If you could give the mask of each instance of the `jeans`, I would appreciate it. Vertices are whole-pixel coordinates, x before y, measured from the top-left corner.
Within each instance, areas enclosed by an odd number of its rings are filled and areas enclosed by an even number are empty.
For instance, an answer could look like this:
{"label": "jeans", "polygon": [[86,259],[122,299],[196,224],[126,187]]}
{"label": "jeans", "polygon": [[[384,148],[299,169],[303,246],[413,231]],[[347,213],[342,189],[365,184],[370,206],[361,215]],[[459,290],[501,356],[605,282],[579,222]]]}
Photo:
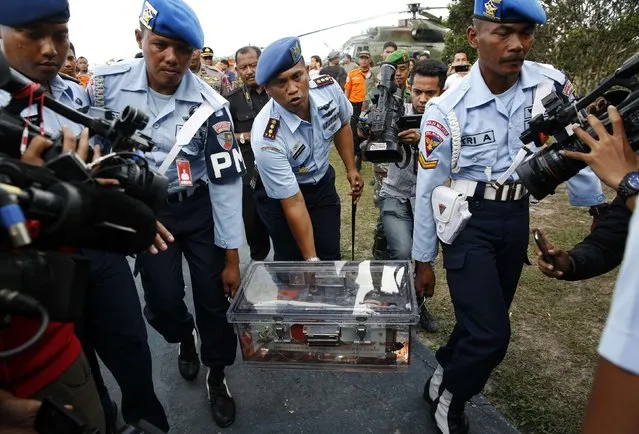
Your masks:
{"label": "jeans", "polygon": [[386,234],[388,254],[390,260],[410,260],[413,240],[413,216],[410,201],[406,200],[403,202],[396,198],[384,197],[379,197],[379,207],[385,234]]}

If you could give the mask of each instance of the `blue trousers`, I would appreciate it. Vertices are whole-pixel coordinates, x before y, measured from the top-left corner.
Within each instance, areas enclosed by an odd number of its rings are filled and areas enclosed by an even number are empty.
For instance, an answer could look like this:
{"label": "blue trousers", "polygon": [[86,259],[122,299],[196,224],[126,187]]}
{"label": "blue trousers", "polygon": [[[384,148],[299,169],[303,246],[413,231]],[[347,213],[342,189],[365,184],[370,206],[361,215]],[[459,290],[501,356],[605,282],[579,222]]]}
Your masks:
{"label": "blue trousers", "polygon": [[513,299],[527,253],[529,224],[528,197],[518,201],[500,202],[474,198],[469,199],[469,206],[472,216],[467,225],[452,245],[443,245],[443,261],[456,319],[456,324],[446,344],[436,352],[437,359],[444,369],[443,386],[462,402],[481,392],[492,371],[504,359],[510,340],[509,308]]}
{"label": "blue trousers", "polygon": [[[335,171],[330,165],[327,174],[316,184],[300,184],[300,190],[304,198],[313,227],[313,233],[317,256],[323,260],[337,260],[341,258],[340,247],[341,203],[335,188]],[[263,186],[259,184],[255,190],[259,215],[267,228],[273,241],[275,261],[300,261],[304,260],[297,244],[289,227],[281,205],[280,200],[269,198]]]}
{"label": "blue trousers", "polygon": [[144,314],[150,325],[162,335],[167,342],[176,343],[189,340],[195,325],[194,320],[183,300],[185,295],[185,283],[183,278],[182,259],[183,254],[189,266],[197,325],[201,340],[201,358],[204,365],[210,367],[228,366],[234,364],[237,342],[233,329],[226,319],[226,313],[229,303],[222,286],[221,275],[226,263],[226,251],[214,245],[214,229],[211,205],[207,187],[200,187],[194,194],[183,202],[171,203],[156,213],[159,221],[173,234],[175,241],[168,244],[168,249],[156,255],[145,253],[139,255],[136,267],[140,272],[146,303]]}
{"label": "blue trousers", "polygon": [[143,319],[136,287],[128,262],[124,256],[100,252],[84,250],[83,254],[91,260],[91,280],[86,299],[84,320],[75,327],[90,365],[107,418],[111,420],[113,410],[110,397],[101,375],[96,353],[115,378],[121,390],[122,398],[121,409],[124,420],[129,423],[134,423],[142,419],[167,432],[169,427],[165,412],[155,393],[152,376],[152,361],[147,339],[146,326]]}
{"label": "blue trousers", "polygon": [[410,260],[412,257],[413,231],[413,214],[409,200],[403,202],[395,198],[380,196],[379,201],[380,212],[387,243],[387,248],[390,260]]}

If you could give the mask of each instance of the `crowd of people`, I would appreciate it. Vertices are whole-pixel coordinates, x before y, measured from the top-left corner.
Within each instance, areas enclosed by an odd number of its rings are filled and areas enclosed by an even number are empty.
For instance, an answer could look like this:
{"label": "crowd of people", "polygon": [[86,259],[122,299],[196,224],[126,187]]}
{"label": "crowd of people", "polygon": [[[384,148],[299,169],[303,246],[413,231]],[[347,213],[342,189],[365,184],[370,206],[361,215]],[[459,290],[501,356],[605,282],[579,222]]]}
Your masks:
{"label": "crowd of people", "polygon": [[[340,259],[341,202],[335,186],[336,172],[328,160],[334,146],[345,167],[352,202],[356,204],[364,191],[361,145],[370,138],[360,124],[374,104],[381,64],[393,65],[397,98],[403,101],[405,115],[422,115],[420,127],[400,131],[397,139],[408,146],[408,164],[375,165],[374,195],[380,212],[372,252],[373,259],[415,260],[415,287],[421,307],[422,325],[430,332],[438,331],[437,322],[424,305],[435,289],[434,263],[440,247],[456,321],[448,342],[436,352],[438,365],[422,391],[438,429],[444,433],[468,433],[465,404],[483,389],[494,368],[504,359],[510,339],[509,311],[526,258],[529,235],[529,192],[513,173],[524,151],[520,136],[540,109],[539,101],[553,89],[568,102],[576,98],[571,83],[558,69],[525,60],[533,42],[536,26],[545,24],[545,12],[538,1],[475,2],[474,17],[468,32],[469,47],[478,51],[478,60],[471,66],[467,52],[459,51],[449,63],[429,58],[431,53],[408,53],[391,40],[384,45],[380,63],[374,66],[372,53],[360,51],[356,58],[331,51],[324,66],[320,56],[304,57],[298,37],[281,38],[265,47],[239,46],[233,58],[214,61],[214,51],[205,45],[200,19],[184,0],[145,0],[134,37],[142,50],[138,57],[89,71],[87,58],[77,57],[68,37],[69,5],[68,0],[24,0],[18,5],[0,5],[1,45],[8,63],[63,103],[85,113],[91,108],[120,112],[129,105],[143,110],[151,118],[144,131],[156,145],[144,158],[169,181],[167,201],[156,212],[156,241],[137,257],[133,272],[124,255],[85,250],[80,253],[90,261],[84,319],[75,323],[51,323],[42,339],[23,353],[0,362],[0,432],[31,432],[42,397],[54,396],[100,433],[115,432],[117,408],[102,380],[98,356],[113,375],[122,392],[121,415],[129,424],[144,419],[165,432],[170,428],[164,408],[155,394],[144,320],[178,350],[177,371],[188,382],[196,379],[203,364],[212,419],[220,427],[229,427],[236,419],[236,404],[225,378],[225,368],[235,363],[237,338],[226,318],[229,301],[240,285],[239,249],[247,240],[252,260],[263,261],[273,248],[274,261],[331,261]],[[639,401],[639,357],[637,341],[637,275],[632,263],[638,254],[637,218],[632,216],[639,187],[639,160],[629,146],[619,114],[610,107],[611,133],[593,115],[587,120],[598,135],[595,139],[578,127],[574,132],[591,150],[590,154],[563,153],[591,165],[567,181],[571,205],[589,208],[595,219],[591,235],[568,252],[544,238],[538,266],[550,278],[579,280],[602,274],[624,262],[600,349],[601,357],[583,432],[631,433],[639,427],[635,409]],[[53,134],[64,128],[64,150],[87,154],[89,132],[45,107],[28,108],[21,115]],[[19,346],[39,327],[37,321],[17,317],[8,329],[0,330],[0,351]],[[41,154],[51,143],[33,139],[22,160],[33,165],[43,165]],[[188,264],[191,277],[195,317],[184,304],[183,256]],[[613,204],[607,205],[599,179],[619,193]],[[133,277],[140,274],[145,306],[140,305]],[[110,143],[95,140],[94,150],[108,153]]]}

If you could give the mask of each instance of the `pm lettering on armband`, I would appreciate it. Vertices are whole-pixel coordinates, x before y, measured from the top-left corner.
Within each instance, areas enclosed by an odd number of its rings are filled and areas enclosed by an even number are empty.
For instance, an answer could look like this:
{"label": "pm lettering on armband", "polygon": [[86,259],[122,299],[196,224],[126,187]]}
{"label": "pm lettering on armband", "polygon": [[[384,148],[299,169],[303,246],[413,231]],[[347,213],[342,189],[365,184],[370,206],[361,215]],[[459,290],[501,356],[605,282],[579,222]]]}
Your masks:
{"label": "pm lettering on armband", "polygon": [[228,152],[219,152],[210,155],[210,158],[214,179],[220,179],[231,176],[235,177],[242,174],[244,172],[245,164],[240,149],[235,148]]}

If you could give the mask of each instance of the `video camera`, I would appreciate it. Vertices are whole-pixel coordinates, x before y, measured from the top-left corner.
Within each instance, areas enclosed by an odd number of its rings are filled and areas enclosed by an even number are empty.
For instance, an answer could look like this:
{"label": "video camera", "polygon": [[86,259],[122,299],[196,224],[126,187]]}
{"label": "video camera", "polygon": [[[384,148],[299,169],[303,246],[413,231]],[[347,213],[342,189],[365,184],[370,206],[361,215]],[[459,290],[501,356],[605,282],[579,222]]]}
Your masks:
{"label": "video camera", "polygon": [[4,56],[0,52],[0,88],[10,94],[12,98],[10,103],[0,111],[0,152],[11,158],[20,158],[20,145],[24,136],[28,133],[28,140],[42,134],[40,127],[20,117],[20,113],[34,101],[41,101],[43,105],[68,119],[89,129],[90,136],[100,136],[111,145],[111,153],[100,159],[98,170],[91,175],[84,163],[90,163],[92,159],[91,151],[87,162],[80,162],[75,154],[61,155],[62,147],[62,138],[60,133],[57,137],[44,136],[55,144],[42,157],[61,180],[68,181],[85,181],[92,177],[116,179],[125,193],[155,208],[164,202],[168,186],[167,180],[149,167],[141,153],[151,150],[153,146],[151,139],[138,131],[146,127],[149,119],[146,114],[132,107],[126,107],[119,116],[112,119],[104,119],[91,117],[70,108],[54,99],[41,87],[10,67]]}
{"label": "video camera", "polygon": [[546,112],[533,118],[528,129],[521,134],[520,139],[524,144],[534,142],[537,147],[542,147],[548,137],[554,137],[555,142],[545,147],[518,167],[516,172],[530,193],[538,200],[554,193],[557,186],[569,179],[586,166],[583,162],[563,156],[558,151],[565,150],[581,152],[589,152],[589,148],[580,141],[572,132],[572,126],[577,123],[593,136],[594,132],[588,127],[586,110],[591,107],[596,110],[594,114],[599,118],[609,131],[612,131],[607,114],[607,105],[616,105],[623,120],[624,128],[630,144],[636,152],[639,148],[639,81],[636,76],[639,72],[639,52],[625,62],[614,74],[607,78],[587,96],[574,102],[565,102],[561,96],[553,92],[542,100]]}
{"label": "video camera", "polygon": [[369,112],[366,121],[360,123],[360,129],[370,138],[363,146],[364,159],[373,163],[404,162],[400,167],[405,168],[410,162],[411,149],[410,145],[399,143],[398,133],[407,129],[418,128],[421,120],[421,115],[413,116],[404,116],[405,112],[403,98],[397,94],[398,87],[395,82],[395,67],[391,64],[382,64],[380,70],[380,81],[377,87],[378,95],[373,107]]}
{"label": "video camera", "polygon": [[[88,261],[82,257],[58,252],[60,248],[85,248],[121,254],[134,254],[145,250],[153,243],[156,233],[156,217],[149,207],[165,202],[168,183],[166,178],[152,171],[141,154],[135,153],[142,149],[149,149],[153,144],[136,131],[146,125],[149,117],[133,108],[126,109],[120,117],[112,122],[87,116],[55,101],[40,87],[9,67],[4,56],[0,52],[0,89],[8,91],[13,97],[6,109],[0,109],[0,224],[5,230],[0,232],[0,327],[9,325],[10,315],[42,317],[43,331],[50,318],[57,321],[72,321],[81,318],[84,305],[84,292],[88,284]],[[70,120],[88,127],[92,135],[103,135],[111,141],[116,151],[88,165],[74,153],[61,154],[61,137],[47,137],[56,143],[49,155],[43,157],[48,160],[42,168],[20,162],[21,146],[40,134],[40,129],[19,116],[28,104],[21,99],[30,94],[35,95],[47,107]],[[100,185],[97,178],[118,179],[119,185],[108,187]],[[22,351],[37,341],[41,335],[40,331],[29,344],[15,351]],[[8,356],[5,351],[0,358]]]}

